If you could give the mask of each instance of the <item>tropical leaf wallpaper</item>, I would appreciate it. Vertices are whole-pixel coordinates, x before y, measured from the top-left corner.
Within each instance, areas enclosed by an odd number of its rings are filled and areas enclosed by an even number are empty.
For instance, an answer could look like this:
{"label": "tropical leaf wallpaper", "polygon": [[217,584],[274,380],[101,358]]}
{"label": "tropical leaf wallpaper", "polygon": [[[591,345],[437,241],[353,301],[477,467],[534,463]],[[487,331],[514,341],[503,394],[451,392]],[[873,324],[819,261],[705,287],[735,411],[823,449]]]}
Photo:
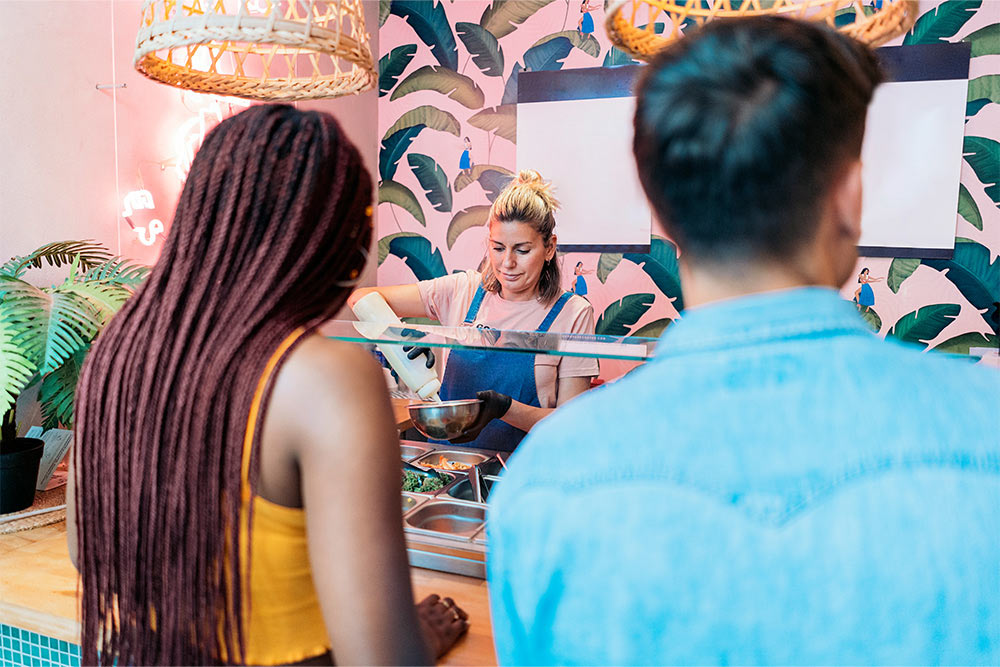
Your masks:
{"label": "tropical leaf wallpaper", "polygon": [[[582,19],[581,0],[380,0],[378,123],[382,139],[379,158],[379,284],[398,284],[480,266],[486,247],[488,207],[516,170],[516,85],[519,72],[633,64],[633,60],[611,45],[603,29],[603,8],[590,12],[594,30]],[[972,50],[961,182],[956,213],[956,252],[951,260],[861,258],[855,275],[868,268],[874,305],[858,305],[861,315],[881,336],[891,336],[932,349],[968,355],[970,348],[998,347],[1000,292],[1000,17],[992,0],[920,1],[919,17],[912,31],[889,45],[966,41]],[[575,266],[581,261],[600,333],[658,336],[684,309],[675,246],[655,227],[649,254],[573,253],[561,255],[565,289],[573,288]],[[861,286],[854,277],[841,291],[851,301]],[[596,183],[602,166],[594,165]],[[605,375],[619,370],[611,363]]]}

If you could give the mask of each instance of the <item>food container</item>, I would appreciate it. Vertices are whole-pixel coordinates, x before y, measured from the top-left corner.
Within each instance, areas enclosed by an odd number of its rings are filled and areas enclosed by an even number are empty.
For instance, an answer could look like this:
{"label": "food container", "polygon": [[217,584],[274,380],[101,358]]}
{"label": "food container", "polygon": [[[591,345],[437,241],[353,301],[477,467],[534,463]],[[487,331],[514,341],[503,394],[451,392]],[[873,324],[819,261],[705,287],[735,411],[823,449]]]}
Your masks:
{"label": "food container", "polygon": [[411,512],[404,518],[405,523],[414,529],[451,536],[455,536],[467,538],[475,534],[485,523],[485,507],[476,504],[439,500],[432,500]]}
{"label": "food container", "polygon": [[[412,463],[428,468],[462,471],[469,469],[462,465],[470,467],[481,463],[487,460],[487,455],[469,451],[447,450],[434,450],[414,461]],[[461,465],[452,467],[447,463],[456,463]],[[445,463],[441,463],[443,458]]]}
{"label": "food container", "polygon": [[411,444],[400,444],[400,455],[403,460],[409,461],[430,451],[430,448]]}

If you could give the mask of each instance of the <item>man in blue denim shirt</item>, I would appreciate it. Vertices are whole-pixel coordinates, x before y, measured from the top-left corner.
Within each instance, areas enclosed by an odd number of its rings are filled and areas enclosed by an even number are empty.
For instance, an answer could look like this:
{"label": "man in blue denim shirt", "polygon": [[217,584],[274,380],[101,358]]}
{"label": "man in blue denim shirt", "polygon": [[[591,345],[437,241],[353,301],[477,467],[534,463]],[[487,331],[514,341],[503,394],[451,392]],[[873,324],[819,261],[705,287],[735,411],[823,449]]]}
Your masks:
{"label": "man in blue denim shirt", "polygon": [[836,290],[852,274],[860,228],[860,152],[866,110],[881,74],[870,50],[824,27],[771,18],[716,22],[673,45],[647,69],[639,86],[635,146],[641,180],[657,214],[681,248],[685,298],[690,308],[664,333],[655,359],[618,382],[583,395],[531,430],[490,501],[488,570],[496,648],[502,664],[1000,664],[1000,374],[876,338]]}

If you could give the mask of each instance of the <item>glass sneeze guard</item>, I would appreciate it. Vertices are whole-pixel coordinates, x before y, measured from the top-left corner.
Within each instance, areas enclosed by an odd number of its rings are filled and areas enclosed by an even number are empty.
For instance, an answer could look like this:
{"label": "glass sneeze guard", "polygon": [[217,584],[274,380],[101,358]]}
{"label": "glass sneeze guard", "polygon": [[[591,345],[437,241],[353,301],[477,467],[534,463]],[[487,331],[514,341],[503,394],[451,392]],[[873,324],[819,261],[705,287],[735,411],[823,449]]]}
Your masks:
{"label": "glass sneeze guard", "polygon": [[658,338],[622,337],[592,334],[546,333],[492,329],[467,326],[452,327],[424,324],[387,324],[338,320],[332,320],[323,325],[320,332],[329,338],[358,343],[419,345],[428,347],[497,350],[572,357],[603,358],[633,361],[647,361],[653,357]]}

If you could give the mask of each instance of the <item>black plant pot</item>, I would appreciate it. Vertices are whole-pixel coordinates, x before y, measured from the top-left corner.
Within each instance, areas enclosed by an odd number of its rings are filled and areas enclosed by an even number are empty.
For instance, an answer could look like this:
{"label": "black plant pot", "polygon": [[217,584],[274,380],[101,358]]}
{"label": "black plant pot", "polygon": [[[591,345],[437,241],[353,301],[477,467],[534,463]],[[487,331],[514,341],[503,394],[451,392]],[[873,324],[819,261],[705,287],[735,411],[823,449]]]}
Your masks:
{"label": "black plant pot", "polygon": [[3,441],[0,445],[0,515],[28,508],[33,503],[40,462],[45,444],[42,440],[33,438],[17,438],[13,440]]}

